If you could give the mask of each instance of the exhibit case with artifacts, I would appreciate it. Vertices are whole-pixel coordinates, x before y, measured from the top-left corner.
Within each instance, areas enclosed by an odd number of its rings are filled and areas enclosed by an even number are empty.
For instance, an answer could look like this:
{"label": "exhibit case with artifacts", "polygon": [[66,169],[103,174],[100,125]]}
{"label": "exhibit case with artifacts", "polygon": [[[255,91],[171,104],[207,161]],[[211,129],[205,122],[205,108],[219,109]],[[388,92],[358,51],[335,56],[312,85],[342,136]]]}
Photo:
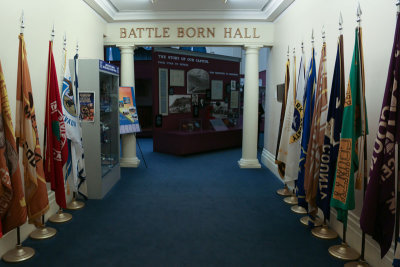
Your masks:
{"label": "exhibit case with artifacts", "polygon": [[[120,147],[119,113],[118,109],[119,87],[119,68],[102,60],[92,59],[80,59],[78,62],[78,96],[77,94],[82,130],[82,135],[84,147],[87,179],[88,197],[92,199],[102,199],[107,193],[117,182],[120,178],[120,167],[119,163]],[[71,73],[74,73],[75,68],[74,60],[70,60]]]}

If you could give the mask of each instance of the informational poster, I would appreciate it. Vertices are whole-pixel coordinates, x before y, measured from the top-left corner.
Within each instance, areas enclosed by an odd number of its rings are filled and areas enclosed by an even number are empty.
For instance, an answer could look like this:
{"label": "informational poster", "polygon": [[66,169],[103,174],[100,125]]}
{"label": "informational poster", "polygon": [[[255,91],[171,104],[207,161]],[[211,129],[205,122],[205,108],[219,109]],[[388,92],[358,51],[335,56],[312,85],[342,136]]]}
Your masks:
{"label": "informational poster", "polygon": [[191,111],[191,95],[170,95],[169,98],[169,113],[190,113]]}
{"label": "informational poster", "polygon": [[119,107],[120,129],[120,134],[126,134],[131,133],[140,132],[140,127],[138,117],[136,104],[134,91],[134,87],[119,87]]}
{"label": "informational poster", "polygon": [[94,122],[95,110],[95,92],[79,92],[79,100],[80,114],[80,118],[82,122]]}
{"label": "informational poster", "polygon": [[214,100],[221,100],[223,97],[223,81],[221,80],[212,80],[211,83],[211,99]]}
{"label": "informational poster", "polygon": [[231,91],[230,103],[230,107],[231,109],[238,108],[239,108],[239,91]]}
{"label": "informational poster", "polygon": [[184,86],[184,70],[182,70],[170,69],[170,86]]}

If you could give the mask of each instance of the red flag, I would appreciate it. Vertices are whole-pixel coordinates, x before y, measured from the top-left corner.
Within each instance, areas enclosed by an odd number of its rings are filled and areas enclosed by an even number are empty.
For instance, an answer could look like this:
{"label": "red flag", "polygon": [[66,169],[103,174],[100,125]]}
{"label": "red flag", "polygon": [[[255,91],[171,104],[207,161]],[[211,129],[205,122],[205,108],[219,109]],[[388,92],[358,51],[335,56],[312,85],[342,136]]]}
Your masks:
{"label": "red flag", "polygon": [[15,132],[17,147],[22,147],[22,153],[24,172],[24,182],[26,203],[29,222],[38,226],[42,226],[41,217],[49,209],[46,182],[44,178],[43,167],[39,138],[37,127],[34,103],[33,99],[31,83],[24,38],[23,34],[19,34],[19,41],[18,69],[17,80],[16,118]]}
{"label": "red flag", "polygon": [[0,165],[1,179],[3,182],[8,181],[11,188],[12,196],[8,204],[8,207],[6,211],[2,216],[0,223],[0,231],[2,224],[4,234],[16,227],[20,226],[26,222],[27,215],[25,198],[23,193],[21,176],[19,162],[13,126],[11,116],[11,112],[9,104],[7,91],[0,61]]}
{"label": "red flag", "polygon": [[44,166],[46,181],[51,183],[51,190],[55,191],[56,203],[62,208],[66,208],[66,203],[64,183],[63,166],[65,164],[68,157],[68,148],[66,144],[66,134],[61,102],[60,97],[54,60],[52,49],[53,45],[52,40],[49,43],[48,70],[47,77],[47,92],[46,101],[45,124],[44,155],[45,162]]}

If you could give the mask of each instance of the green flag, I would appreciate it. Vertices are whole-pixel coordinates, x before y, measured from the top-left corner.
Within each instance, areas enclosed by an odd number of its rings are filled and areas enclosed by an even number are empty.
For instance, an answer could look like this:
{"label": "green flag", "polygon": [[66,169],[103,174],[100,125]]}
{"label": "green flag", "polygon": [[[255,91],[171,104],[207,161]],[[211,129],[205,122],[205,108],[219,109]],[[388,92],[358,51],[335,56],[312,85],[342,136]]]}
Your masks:
{"label": "green flag", "polygon": [[[366,113],[364,86],[362,43],[361,32],[361,28],[357,27],[355,35],[355,43],[349,79],[345,97],[342,126],[335,178],[333,186],[333,191],[331,201],[331,206],[337,209],[337,219],[343,223],[346,228],[348,210],[355,209],[354,190],[354,175],[359,168],[358,137],[366,135],[368,131]],[[364,142],[365,138],[361,140]]]}

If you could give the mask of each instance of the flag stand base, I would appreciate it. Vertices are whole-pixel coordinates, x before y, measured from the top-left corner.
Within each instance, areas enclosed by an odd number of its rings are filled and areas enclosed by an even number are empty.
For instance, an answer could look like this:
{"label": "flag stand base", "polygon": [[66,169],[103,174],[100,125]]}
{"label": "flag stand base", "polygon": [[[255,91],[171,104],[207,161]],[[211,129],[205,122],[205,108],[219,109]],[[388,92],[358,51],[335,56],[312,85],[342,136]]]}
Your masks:
{"label": "flag stand base", "polygon": [[50,217],[49,220],[50,221],[54,223],[63,223],[71,220],[72,219],[72,215],[68,213],[64,213],[62,209],[60,209],[57,213]]}
{"label": "flag stand base", "polygon": [[357,261],[351,262],[344,264],[344,267],[372,267],[364,260],[359,259],[361,260]]}
{"label": "flag stand base", "polygon": [[342,243],[341,245],[337,245],[331,246],[328,250],[331,255],[336,258],[343,260],[357,260],[360,256],[360,254],[350,247],[349,247],[347,243]]}
{"label": "flag stand base", "polygon": [[287,197],[284,198],[284,202],[291,205],[296,205],[298,204],[298,200],[296,196],[294,195]]}
{"label": "flag stand base", "polygon": [[288,196],[292,195],[292,193],[287,186],[286,184],[285,187],[281,189],[279,189],[275,192],[279,195],[282,196]]}
{"label": "flag stand base", "polygon": [[324,224],[320,227],[316,227],[311,230],[313,231],[311,231],[314,236],[321,239],[333,239],[337,238],[338,234],[333,230],[328,227],[328,225]]}
{"label": "flag stand base", "polygon": [[294,206],[292,206],[291,209],[292,211],[298,214],[307,214],[307,210],[304,208],[300,206],[296,205]]}
{"label": "flag stand base", "polygon": [[46,239],[50,238],[56,235],[57,232],[56,229],[50,227],[42,226],[44,227],[40,227],[35,230],[30,234],[30,238],[39,240]]}
{"label": "flag stand base", "polygon": [[85,205],[85,203],[81,201],[77,201],[74,197],[71,202],[67,204],[67,207],[66,208],[70,210],[75,210],[82,209]]}
{"label": "flag stand base", "polygon": [[2,258],[5,262],[13,263],[22,262],[27,260],[31,258],[35,255],[35,250],[32,248],[28,247],[24,247],[21,245],[17,245],[16,248],[13,249],[4,254]]}
{"label": "flag stand base", "polygon": [[[303,216],[300,220],[301,223],[306,226],[310,226],[310,218],[307,214],[307,216]],[[323,224],[322,220],[318,217],[315,217],[314,223],[314,227],[318,227],[322,225]]]}

